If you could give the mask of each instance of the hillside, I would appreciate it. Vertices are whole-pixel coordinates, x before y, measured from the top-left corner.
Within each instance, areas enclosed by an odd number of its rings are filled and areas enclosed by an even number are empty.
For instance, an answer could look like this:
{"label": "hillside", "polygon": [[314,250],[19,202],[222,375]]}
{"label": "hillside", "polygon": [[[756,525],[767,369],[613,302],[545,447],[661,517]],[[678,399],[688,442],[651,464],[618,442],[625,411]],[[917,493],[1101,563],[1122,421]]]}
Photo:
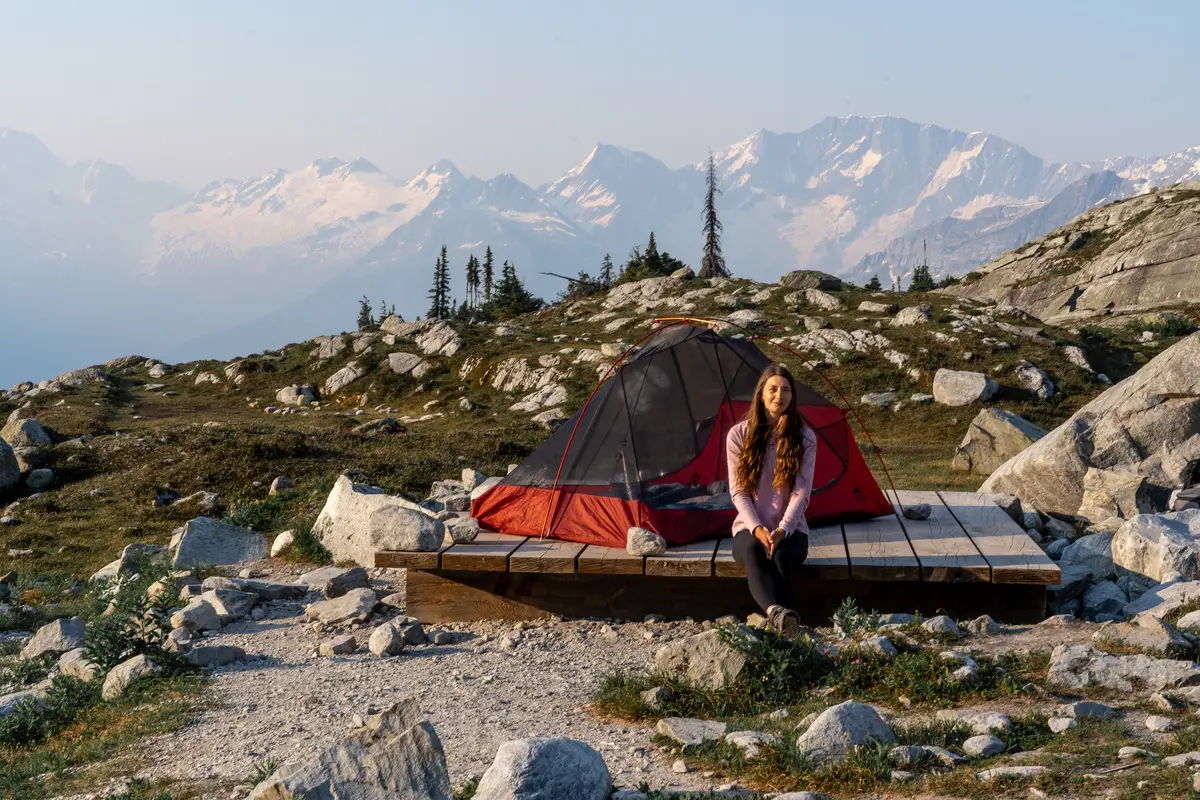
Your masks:
{"label": "hillside", "polygon": [[[52,566],[86,572],[109,561],[114,550],[131,541],[158,541],[196,512],[199,497],[177,506],[169,499],[213,491],[233,516],[269,532],[313,517],[337,474],[348,468],[362,469],[384,488],[420,499],[434,481],[457,475],[466,465],[492,475],[531,452],[552,425],[576,411],[615,356],[647,333],[655,316],[731,317],[819,362],[863,418],[882,448],[896,485],[908,488],[975,488],[982,478],[950,468],[952,455],[976,411],[908,401],[912,393],[929,393],[934,372],[941,366],[986,372],[1003,387],[994,404],[1050,429],[1106,387],[1098,373],[1119,381],[1170,340],[1137,341],[1125,349],[1032,323],[1023,315],[948,296],[840,291],[803,299],[805,292],[742,280],[712,282],[658,277],[498,324],[451,326],[385,321],[382,330],[328,336],[226,362],[208,360],[167,366],[141,356],[125,357],[36,386],[26,383],[0,395],[0,413],[11,420],[37,418],[53,442],[20,453],[24,466],[54,469],[53,489],[36,494],[24,488],[1,513],[15,524],[0,527],[0,567]],[[928,307],[927,323],[892,327],[893,313],[858,311],[862,302]],[[1044,370],[1055,387],[1053,396],[1041,401],[1023,385],[1015,371],[1027,361]],[[290,406],[276,397],[287,386],[311,384],[320,401],[312,406]],[[791,356],[764,343],[766,352],[794,366],[798,378],[829,394],[825,381]],[[861,395],[895,389],[901,402],[898,411],[864,404]],[[280,498],[268,499],[268,487],[277,475],[291,476],[297,488]],[[882,482],[879,463],[868,457]]]}
{"label": "hillside", "polygon": [[1047,234],[994,260],[956,286],[944,290],[947,296],[982,299],[1026,312],[1048,323],[1074,328],[1098,322],[1106,324],[1124,323],[1129,316],[1193,307],[1200,303],[1200,182],[1191,181],[1090,210]]}

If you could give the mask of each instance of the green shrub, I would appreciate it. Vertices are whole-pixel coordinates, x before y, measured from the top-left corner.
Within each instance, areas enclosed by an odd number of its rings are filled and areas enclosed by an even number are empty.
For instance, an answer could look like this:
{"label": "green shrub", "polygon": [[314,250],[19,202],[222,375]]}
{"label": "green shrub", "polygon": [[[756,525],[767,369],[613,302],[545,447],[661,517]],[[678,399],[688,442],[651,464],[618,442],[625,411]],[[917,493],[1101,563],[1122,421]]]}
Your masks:
{"label": "green shrub", "polygon": [[881,623],[880,615],[874,610],[867,612],[859,608],[853,598],[847,597],[835,611],[832,620],[835,629],[850,638],[860,633],[872,633],[878,629]]}
{"label": "green shrub", "polygon": [[293,545],[283,554],[286,560],[297,563],[327,564],[332,562],[332,555],[312,531],[314,521],[308,520],[301,522],[293,527]]}
{"label": "green shrub", "polygon": [[274,496],[265,500],[240,503],[235,506],[227,517],[229,523],[258,532],[270,532],[279,529],[283,520],[285,509],[282,501]]}
{"label": "green shrub", "polygon": [[1198,327],[1185,318],[1172,316],[1161,322],[1153,323],[1145,326],[1144,330],[1149,331],[1162,338],[1171,338],[1187,336],[1196,331]]}
{"label": "green shrub", "polygon": [[98,682],[86,683],[75,678],[60,675],[55,678],[43,702],[31,697],[22,700],[14,710],[0,720],[0,745],[11,746],[28,746],[44,741],[72,723],[85,710],[100,702],[100,687]]}
{"label": "green shrub", "polygon": [[746,658],[746,664],[738,681],[749,692],[751,700],[761,707],[785,705],[803,700],[809,688],[825,678],[834,668],[834,662],[819,649],[815,641],[806,636],[789,638],[769,630],[759,630],[755,639],[741,635],[731,626],[723,626],[717,630],[721,641],[742,653]]}
{"label": "green shrub", "polygon": [[57,660],[52,654],[47,653],[37,658],[31,659],[20,659],[0,671],[0,693],[4,693],[2,687],[9,686],[21,687],[35,684],[47,676]]}

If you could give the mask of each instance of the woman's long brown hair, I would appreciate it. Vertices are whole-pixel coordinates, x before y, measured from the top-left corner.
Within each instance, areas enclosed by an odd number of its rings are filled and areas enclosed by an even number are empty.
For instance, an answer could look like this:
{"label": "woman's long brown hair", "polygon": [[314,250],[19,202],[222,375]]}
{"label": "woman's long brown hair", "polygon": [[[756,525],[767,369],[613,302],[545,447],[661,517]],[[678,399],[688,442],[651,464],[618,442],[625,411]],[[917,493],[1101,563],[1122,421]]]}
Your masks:
{"label": "woman's long brown hair", "polygon": [[[777,464],[772,484],[777,492],[785,496],[790,494],[799,470],[804,447],[802,434],[803,422],[796,408],[796,383],[790,371],[783,364],[773,364],[764,369],[756,384],[753,400],[743,419],[747,422],[747,436],[742,449],[736,475],[736,483],[755,498],[765,463],[767,447],[773,433],[777,438]],[[763,403],[762,394],[768,379],[779,376],[785,379],[791,388],[792,402],[773,426]]]}

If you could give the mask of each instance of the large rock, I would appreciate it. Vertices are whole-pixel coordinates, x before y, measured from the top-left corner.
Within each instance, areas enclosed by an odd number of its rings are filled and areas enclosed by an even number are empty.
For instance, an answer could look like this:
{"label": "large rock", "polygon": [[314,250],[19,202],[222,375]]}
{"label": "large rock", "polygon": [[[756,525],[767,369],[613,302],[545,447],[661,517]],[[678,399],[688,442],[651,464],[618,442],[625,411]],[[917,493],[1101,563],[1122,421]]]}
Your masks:
{"label": "large rock", "polygon": [[872,706],[849,700],[828,709],[820,714],[797,740],[798,749],[819,763],[842,760],[852,753],[854,748],[876,742],[891,743],[896,741],[896,737]]}
{"label": "large rock", "polygon": [[257,603],[259,598],[256,594],[228,588],[217,588],[202,593],[198,599],[205,601],[215,610],[223,626],[246,616]]}
{"label": "large rock", "polygon": [[220,614],[210,601],[203,597],[193,597],[184,608],[176,611],[171,616],[170,623],[173,629],[185,628],[192,633],[220,630],[222,624]]}
{"label": "large rock", "polygon": [[1000,467],[983,485],[983,490],[1014,493],[1044,512],[1074,515],[1083,501],[1083,479],[1090,467],[1143,476],[1155,507],[1164,507],[1172,487],[1188,484],[1200,459],[1200,371],[1194,367],[1200,360],[1200,333],[1196,333],[1168,348],[1127,379],[1101,394],[1032,446]]}
{"label": "large rock", "polygon": [[53,441],[37,420],[30,418],[14,420],[6,424],[0,431],[0,439],[6,440],[13,448],[50,446]]}
{"label": "large rock", "polygon": [[123,695],[136,680],[160,674],[162,669],[143,654],[133,657],[113,667],[109,672],[104,681],[101,694],[105,700],[114,700]]}
{"label": "large rock", "polygon": [[1065,569],[1072,566],[1080,566],[1087,570],[1093,580],[1104,580],[1114,575],[1115,571],[1112,546],[1114,534],[1102,532],[1081,537],[1065,549],[1060,556],[1060,565]]}
{"label": "large rock", "polygon": [[[844,306],[840,299],[819,289],[806,289],[798,293],[806,303],[817,307],[827,311],[840,311]],[[790,298],[794,295],[787,295]]]}
{"label": "large rock", "polygon": [[447,321],[438,321],[431,327],[422,332],[416,339],[416,344],[425,355],[432,355],[453,356],[462,346],[461,338]]}
{"label": "large rock", "polygon": [[666,552],[666,543],[663,537],[656,533],[639,527],[630,527],[627,531],[627,538],[626,549],[629,554],[637,556],[647,556],[660,555]]}
{"label": "large rock", "polygon": [[1143,575],[1159,583],[1171,573],[1178,573],[1186,580],[1200,579],[1200,509],[1187,509],[1183,511],[1160,514],[1139,514],[1126,521],[1113,537],[1112,550],[1114,562],[1129,571]]}
{"label": "large rock", "polygon": [[789,289],[798,290],[816,289],[828,291],[836,291],[842,289],[842,279],[820,271],[800,269],[789,272],[780,277],[778,282],[781,286]]}
{"label": "large rock", "polygon": [[1151,588],[1123,609],[1123,613],[1127,615],[1147,614],[1162,618],[1185,606],[1200,602],[1200,580],[1162,583]]}
{"label": "large rock", "polygon": [[418,379],[422,378],[432,366],[419,355],[411,353],[397,352],[388,355],[388,366],[396,375],[407,375],[411,374]]}
{"label": "large rock", "polygon": [[316,386],[311,384],[295,384],[278,390],[276,394],[276,401],[284,405],[302,407],[317,402],[319,398]]}
{"label": "large rock", "polygon": [[578,800],[607,800],[612,790],[612,781],[603,757],[597,751],[580,741],[564,738],[533,738],[506,742],[500,746],[494,761],[482,777],[473,796],[475,800],[537,800],[555,798]]}
{"label": "large rock", "polygon": [[952,468],[984,475],[989,475],[1006,461],[1024,450],[1045,435],[1046,431],[1014,413],[996,408],[986,408],[978,413],[971,423],[963,439],[958,446],[951,464]]}
{"label": "large rock", "polygon": [[365,374],[366,370],[356,361],[352,361],[328,377],[322,386],[322,394],[328,396],[335,394],[342,389]]}
{"label": "large rock", "polygon": [[18,486],[21,480],[21,469],[18,464],[14,449],[1,437],[0,440],[0,495]]}
{"label": "large rock", "polygon": [[995,396],[998,390],[998,384],[982,373],[952,370],[941,368],[934,374],[933,393],[935,402],[952,407],[956,407],[985,402]]}
{"label": "large rock", "polygon": [[889,325],[892,327],[908,327],[925,324],[929,322],[931,318],[930,309],[925,306],[914,306],[901,309],[892,320]]}
{"label": "large rock", "polygon": [[441,742],[430,723],[424,719],[414,699],[409,698],[368,719],[367,724],[338,743],[283,766],[252,790],[250,800],[433,800],[451,800],[451,786]]}
{"label": "large rock", "polygon": [[1077,515],[1094,524],[1102,523],[1111,518],[1127,519],[1141,513],[1147,513],[1155,510],[1143,477],[1135,474],[1131,475],[1089,467],[1083,478],[1083,495]]}
{"label": "large rock", "polygon": [[85,632],[85,623],[80,617],[74,617],[69,619],[59,619],[41,627],[21,651],[20,658],[25,660],[34,659],[48,653],[57,657],[84,646]]}
{"label": "large rock", "polygon": [[375,552],[388,550],[409,551],[436,551],[444,539],[444,523],[428,515],[416,504],[402,498],[385,494],[381,488],[352,482],[347,475],[338,479],[312,529],[337,562],[351,561],[365,567],[374,567]]}
{"label": "large rock", "polygon": [[1028,362],[1022,361],[1013,372],[1018,384],[1041,400],[1047,400],[1055,395],[1055,387],[1053,382],[1044,370]]}
{"label": "large rock", "polygon": [[[674,677],[699,688],[717,690],[734,683],[742,673],[746,663],[744,655],[737,650],[721,641],[718,629],[713,629],[667,644],[656,652],[653,659],[653,667],[656,672]],[[749,627],[739,626],[740,636],[756,637]]]}
{"label": "large rock", "polygon": [[246,563],[266,558],[270,552],[265,535],[250,530],[202,516],[190,520],[174,534],[172,546],[174,550],[173,565],[178,568],[190,568],[201,565],[230,565]]}
{"label": "large rock", "polygon": [[1148,614],[1135,616],[1130,622],[1116,623],[1105,623],[1094,635],[1094,641],[1099,643],[1106,642],[1122,644],[1139,650],[1160,653],[1168,656],[1189,657],[1194,649],[1192,643],[1173,626],[1158,618]]}
{"label": "large rock", "polygon": [[1047,678],[1049,682],[1063,689],[1084,689],[1093,684],[1124,693],[1160,691],[1188,686],[1200,685],[1200,665],[1190,661],[1161,659],[1139,654],[1120,656],[1106,654],[1087,645],[1058,645],[1052,652]]}
{"label": "large rock", "polygon": [[85,657],[82,646],[63,654],[59,659],[57,664],[59,673],[85,682],[90,682],[103,673],[100,669]]}
{"label": "large rock", "polygon": [[306,608],[306,617],[330,625],[336,625],[346,623],[360,623],[367,620],[378,603],[377,595],[372,589],[352,589],[338,598],[316,602]]}

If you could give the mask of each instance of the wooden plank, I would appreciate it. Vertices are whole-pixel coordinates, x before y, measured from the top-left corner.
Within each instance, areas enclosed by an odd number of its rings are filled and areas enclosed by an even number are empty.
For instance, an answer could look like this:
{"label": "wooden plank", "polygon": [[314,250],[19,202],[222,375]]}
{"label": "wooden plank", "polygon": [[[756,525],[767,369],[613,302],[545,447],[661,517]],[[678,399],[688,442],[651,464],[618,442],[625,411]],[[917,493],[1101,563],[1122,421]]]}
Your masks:
{"label": "wooden plank", "polygon": [[[405,613],[430,624],[491,619],[522,620],[560,616],[570,618],[609,618],[638,621],[653,612],[671,619],[713,620],[728,613],[743,616],[757,610],[744,579],[726,578],[659,577],[650,579],[636,575],[611,575],[435,571],[415,570],[408,572]],[[844,598],[853,596],[860,607],[889,611],[920,612],[927,616],[944,612],[961,619],[987,613],[1007,624],[1039,621],[1045,617],[1045,585],[939,583],[917,584],[903,582],[811,579],[796,582],[793,604],[805,625],[825,625]]]}
{"label": "wooden plank", "polygon": [[397,551],[380,551],[375,553],[375,567],[380,568],[430,569],[439,569],[441,555],[453,545],[451,543],[440,546],[437,551],[421,552]]}
{"label": "wooden plank", "polygon": [[577,558],[577,571],[582,574],[607,574],[640,575],[644,573],[644,556],[637,556],[630,554],[623,548],[606,547],[597,545],[587,545]]}
{"label": "wooden plank", "polygon": [[745,568],[733,558],[733,537],[726,537],[719,540],[713,560],[713,574],[717,577],[746,578]]}
{"label": "wooden plank", "polygon": [[852,579],[896,581],[920,580],[920,565],[897,517],[890,515],[869,520],[844,524],[843,529]]}
{"label": "wooden plank", "polygon": [[812,578],[831,580],[848,580],[850,576],[850,565],[842,526],[834,525],[810,529],[808,556],[800,571],[801,575]]}
{"label": "wooden plank", "polygon": [[579,543],[549,539],[540,539],[531,537],[509,556],[509,572],[520,572],[572,574],[576,571],[576,559],[585,546]]}
{"label": "wooden plank", "polygon": [[670,548],[664,555],[646,557],[645,575],[695,577],[710,577],[713,573],[713,560],[717,544],[717,540],[705,540]]}
{"label": "wooden plank", "polygon": [[527,537],[520,537],[491,532],[480,532],[474,542],[454,545],[442,554],[441,569],[493,572],[507,572],[509,555],[524,543]]}
{"label": "wooden plank", "polygon": [[641,575],[625,575],[426,571],[408,572],[405,613],[428,623],[488,620],[529,620],[553,617],[619,619],[641,622],[648,613],[662,614],[671,620],[713,620],[730,613],[740,617],[760,611],[754,603],[745,580],[717,578],[675,577],[647,578]]}
{"label": "wooden plank", "polygon": [[1062,579],[1060,569],[1007,514],[984,495],[976,493],[943,491],[939,494],[953,515],[963,527],[992,569],[992,583],[1005,583],[1055,585]]}
{"label": "wooden plank", "polygon": [[[991,582],[991,568],[971,539],[936,492],[900,490],[894,493],[890,490],[885,492],[892,501],[911,546],[920,564],[922,580],[934,582],[974,581]],[[931,516],[925,520],[912,520],[902,517],[902,506],[912,506],[926,502],[931,508]]]}

